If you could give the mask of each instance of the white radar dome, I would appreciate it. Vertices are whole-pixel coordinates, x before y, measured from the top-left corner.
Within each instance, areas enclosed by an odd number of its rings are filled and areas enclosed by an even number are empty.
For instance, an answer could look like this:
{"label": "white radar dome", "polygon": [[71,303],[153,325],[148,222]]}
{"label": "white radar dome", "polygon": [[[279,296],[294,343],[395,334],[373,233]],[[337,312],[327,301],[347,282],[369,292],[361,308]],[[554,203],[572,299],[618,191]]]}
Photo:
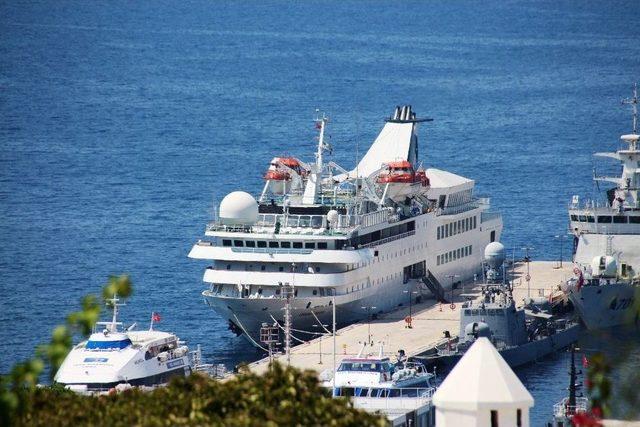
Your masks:
{"label": "white radar dome", "polygon": [[328,211],[326,216],[328,224],[332,227],[334,227],[337,223],[339,216],[339,215],[338,211],[334,210],[329,210],[331,211]]}
{"label": "white radar dome", "polygon": [[222,223],[226,225],[243,225],[254,224],[258,218],[258,204],[254,198],[248,193],[240,191],[235,191],[225,196],[220,205],[219,215]]}
{"label": "white radar dome", "polygon": [[484,252],[484,256],[485,260],[489,266],[493,269],[497,269],[501,266],[505,259],[505,249],[504,245],[499,242],[490,242],[485,248]]}
{"label": "white radar dome", "polygon": [[617,272],[617,266],[615,258],[611,256],[595,256],[591,262],[592,276],[609,277],[615,277]]}

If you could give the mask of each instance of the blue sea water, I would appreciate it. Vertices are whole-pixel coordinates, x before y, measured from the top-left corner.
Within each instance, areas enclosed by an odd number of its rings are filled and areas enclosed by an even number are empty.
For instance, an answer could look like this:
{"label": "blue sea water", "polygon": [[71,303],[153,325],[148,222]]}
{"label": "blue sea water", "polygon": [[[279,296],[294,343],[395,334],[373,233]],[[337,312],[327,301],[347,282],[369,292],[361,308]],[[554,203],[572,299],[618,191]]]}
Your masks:
{"label": "blue sea water", "polygon": [[[290,154],[309,158],[314,146],[313,116],[316,107],[328,112],[335,162],[349,166],[367,148],[396,104],[410,103],[419,114],[436,119],[420,129],[423,163],[474,178],[480,192],[491,196],[494,207],[504,213],[504,243],[509,247],[534,246],[534,259],[557,259],[560,245],[552,237],[566,230],[566,205],[572,194],[594,195],[592,152],[616,149],[618,135],[630,131],[630,114],[619,102],[640,78],[640,1],[607,2],[553,1],[298,2],[126,2],[1,2],[0,7],[0,340],[3,344],[0,372],[28,356],[87,292],[97,292],[109,274],[130,273],[136,290],[123,314],[129,322],[147,323],[151,310],[162,313],[162,326],[204,346],[208,357],[230,365],[260,355],[225,329],[227,324],[204,306],[201,298],[203,265],[186,257],[192,243],[202,235],[214,202],[236,188],[259,192],[265,167],[273,155]],[[518,372],[527,379],[537,401],[531,425],[541,425],[565,387],[566,354]],[[598,172],[616,172],[615,164],[597,164]]]}

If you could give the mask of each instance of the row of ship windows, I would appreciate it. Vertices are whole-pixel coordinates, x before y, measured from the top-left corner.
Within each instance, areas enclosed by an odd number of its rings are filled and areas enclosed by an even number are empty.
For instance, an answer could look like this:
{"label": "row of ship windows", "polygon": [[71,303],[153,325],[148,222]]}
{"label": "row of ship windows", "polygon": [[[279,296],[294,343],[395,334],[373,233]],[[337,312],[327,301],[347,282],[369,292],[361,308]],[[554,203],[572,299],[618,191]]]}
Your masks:
{"label": "row of ship windows", "polygon": [[[310,266],[306,271],[312,272],[310,271],[312,270],[318,273],[322,270],[319,266],[314,267]],[[252,271],[253,269],[253,265],[248,265],[245,269],[245,271]],[[278,270],[279,272],[283,272],[285,271],[285,267],[283,266],[278,266]],[[260,271],[267,271],[266,269],[266,265],[260,265]],[[231,264],[227,264],[226,266],[226,270],[230,270],[232,269],[232,265]],[[289,272],[293,272],[293,268],[288,266],[287,271]]]}
{"label": "row of ship windows", "polygon": [[328,242],[301,242],[297,241],[293,242],[281,241],[270,241],[238,240],[222,239],[222,246],[228,247],[235,246],[233,247],[266,248],[283,248],[287,249],[291,248],[298,249],[328,249]]}
{"label": "row of ship windows", "polygon": [[459,249],[453,250],[443,254],[437,256],[437,265],[445,264],[461,258],[468,256],[472,254],[472,244]]}
{"label": "row of ship windows", "polygon": [[472,216],[474,217],[470,217],[456,221],[437,227],[437,238],[438,240],[446,238],[461,233],[477,228],[477,216]]}
{"label": "row of ship windows", "polygon": [[[597,216],[597,223],[613,223],[620,224],[633,223],[640,224],[640,216],[625,216],[621,215],[617,216],[611,216],[608,215],[604,216]],[[596,219],[591,215],[571,215],[571,221],[577,222],[581,222],[594,223]]]}

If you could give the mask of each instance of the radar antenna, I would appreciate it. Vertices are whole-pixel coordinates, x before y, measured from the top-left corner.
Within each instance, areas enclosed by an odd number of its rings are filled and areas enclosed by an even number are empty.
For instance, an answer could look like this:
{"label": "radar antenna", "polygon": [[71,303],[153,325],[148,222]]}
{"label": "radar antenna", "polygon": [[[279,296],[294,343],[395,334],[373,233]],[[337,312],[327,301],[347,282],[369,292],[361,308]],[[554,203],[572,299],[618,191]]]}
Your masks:
{"label": "radar antenna", "polygon": [[637,85],[638,84],[634,83],[633,88],[633,98],[626,98],[622,100],[622,105],[631,105],[633,114],[633,133],[637,135],[637,108],[638,102],[637,89]]}

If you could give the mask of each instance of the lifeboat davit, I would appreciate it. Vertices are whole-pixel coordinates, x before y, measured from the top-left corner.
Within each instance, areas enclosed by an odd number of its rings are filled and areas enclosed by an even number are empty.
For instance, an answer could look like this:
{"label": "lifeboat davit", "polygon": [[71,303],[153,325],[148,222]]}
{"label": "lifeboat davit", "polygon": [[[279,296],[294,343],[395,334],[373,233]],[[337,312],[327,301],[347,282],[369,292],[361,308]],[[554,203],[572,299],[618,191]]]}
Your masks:
{"label": "lifeboat davit", "polygon": [[429,185],[429,181],[424,170],[420,169],[416,171],[409,161],[397,161],[392,162],[386,163],[382,172],[378,176],[376,181],[380,184],[395,183],[401,183],[410,184],[419,183],[426,188]]}
{"label": "lifeboat davit", "polygon": [[270,182],[271,190],[276,193],[286,193],[289,189],[289,183],[293,182],[294,186],[299,185],[306,176],[307,172],[298,159],[291,157],[274,157],[270,163],[269,167],[264,175],[264,179],[269,182]]}
{"label": "lifeboat davit", "polygon": [[409,161],[393,161],[385,164],[382,171],[377,176],[376,181],[378,184],[385,187],[386,197],[396,200],[419,193],[425,187],[429,187],[429,180],[424,170],[422,169],[415,170]]}

